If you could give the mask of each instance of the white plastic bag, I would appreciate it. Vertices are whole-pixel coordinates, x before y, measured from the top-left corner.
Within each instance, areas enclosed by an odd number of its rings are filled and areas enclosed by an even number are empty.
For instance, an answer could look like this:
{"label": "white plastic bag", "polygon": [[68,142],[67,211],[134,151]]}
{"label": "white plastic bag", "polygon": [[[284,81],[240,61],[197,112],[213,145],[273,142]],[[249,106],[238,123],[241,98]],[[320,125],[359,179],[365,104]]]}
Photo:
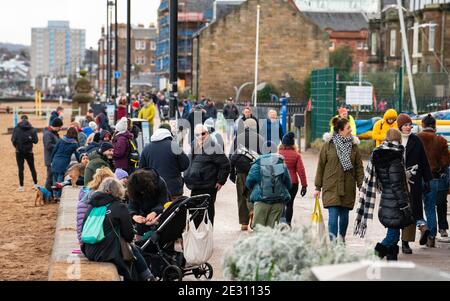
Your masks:
{"label": "white plastic bag", "polygon": [[315,203],[313,214],[311,215],[312,229],[312,233],[313,237],[320,240],[324,239],[326,234],[324,222],[323,217],[321,210],[320,202],[318,198],[316,198]]}
{"label": "white plastic bag", "polygon": [[184,255],[186,262],[190,265],[199,265],[207,262],[211,258],[213,251],[213,227],[209,219],[208,212],[206,211],[203,219],[198,228],[196,228],[193,220],[191,220],[191,215],[188,209],[186,220],[186,227],[184,233],[182,234],[183,242]]}

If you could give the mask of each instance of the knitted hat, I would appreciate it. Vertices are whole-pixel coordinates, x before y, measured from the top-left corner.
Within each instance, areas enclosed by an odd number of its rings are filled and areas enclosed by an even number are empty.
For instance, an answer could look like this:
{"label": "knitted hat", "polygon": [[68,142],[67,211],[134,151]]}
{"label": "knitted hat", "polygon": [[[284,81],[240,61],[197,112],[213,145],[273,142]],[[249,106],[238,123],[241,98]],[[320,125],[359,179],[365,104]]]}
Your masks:
{"label": "knitted hat", "polygon": [[112,144],[108,142],[103,142],[100,147],[99,149],[99,153],[102,154],[107,151],[114,148]]}
{"label": "knitted hat", "polygon": [[295,134],[293,132],[289,132],[283,137],[282,142],[282,144],[286,146],[293,146],[295,143]]}
{"label": "knitted hat", "polygon": [[119,133],[123,133],[127,131],[128,125],[127,119],[126,117],[122,117],[122,119],[117,123],[115,128]]}
{"label": "knitted hat", "polygon": [[141,106],[140,105],[138,101],[134,101],[132,105],[133,108],[137,109]]}
{"label": "knitted hat", "polygon": [[436,127],[436,119],[430,114],[427,115],[427,116],[422,119],[422,126],[425,127],[431,128],[435,129]]}
{"label": "knitted hat", "polygon": [[125,170],[118,168],[117,168],[115,172],[115,175],[118,180],[122,180],[122,179],[130,177],[129,176],[129,175]]}
{"label": "knitted hat", "polygon": [[59,118],[55,118],[52,122],[51,126],[54,127],[62,127],[63,125],[63,123],[61,119]]}
{"label": "knitted hat", "polygon": [[398,129],[401,130],[402,126],[408,123],[411,124],[412,124],[412,121],[409,115],[401,113],[403,114],[398,115],[397,120]]}

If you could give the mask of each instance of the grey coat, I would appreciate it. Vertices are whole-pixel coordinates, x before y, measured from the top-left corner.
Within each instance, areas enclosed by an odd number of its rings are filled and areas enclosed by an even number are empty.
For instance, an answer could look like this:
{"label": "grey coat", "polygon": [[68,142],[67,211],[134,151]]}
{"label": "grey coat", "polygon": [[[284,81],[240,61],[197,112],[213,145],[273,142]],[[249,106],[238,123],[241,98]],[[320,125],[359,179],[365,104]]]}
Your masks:
{"label": "grey coat", "polygon": [[60,139],[58,133],[55,132],[51,130],[52,129],[48,127],[44,129],[43,137],[44,149],[44,157],[45,165],[47,166],[51,166],[52,160],[52,155],[54,148],[56,145],[59,139]]}

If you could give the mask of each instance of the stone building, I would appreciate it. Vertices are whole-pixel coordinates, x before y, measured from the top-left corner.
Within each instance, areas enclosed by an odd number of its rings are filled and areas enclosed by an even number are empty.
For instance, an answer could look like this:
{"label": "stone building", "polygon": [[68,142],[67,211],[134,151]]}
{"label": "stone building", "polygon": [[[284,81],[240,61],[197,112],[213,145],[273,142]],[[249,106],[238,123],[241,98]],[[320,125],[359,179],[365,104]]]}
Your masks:
{"label": "stone building", "polygon": [[[268,82],[276,86],[288,76],[301,84],[308,77],[313,69],[327,67],[329,63],[329,39],[327,33],[300,12],[293,1],[277,0],[248,0],[228,14],[212,23],[203,29],[194,36],[193,81],[193,94],[197,96],[204,95],[218,101],[222,101],[236,93],[235,88],[249,82],[254,82],[255,70],[256,14],[258,3],[261,7],[260,31],[259,72],[259,82]],[[252,87],[242,97],[250,100]]]}

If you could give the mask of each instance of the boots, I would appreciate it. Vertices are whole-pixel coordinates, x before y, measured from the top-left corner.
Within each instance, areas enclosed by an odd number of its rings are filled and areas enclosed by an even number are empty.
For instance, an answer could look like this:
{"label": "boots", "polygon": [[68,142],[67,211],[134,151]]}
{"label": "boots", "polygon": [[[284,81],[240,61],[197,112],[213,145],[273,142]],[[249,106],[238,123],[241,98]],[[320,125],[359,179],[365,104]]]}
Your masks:
{"label": "boots", "polygon": [[399,253],[399,249],[398,245],[388,246],[388,252],[386,256],[387,261],[397,261],[398,253]]}
{"label": "boots", "polygon": [[408,241],[402,241],[402,253],[405,254],[412,254],[412,250],[409,245]]}
{"label": "boots", "polygon": [[379,259],[383,259],[386,256],[388,252],[388,248],[384,245],[378,242],[375,248],[375,254],[381,258]]}
{"label": "boots", "polygon": [[419,240],[420,245],[424,245],[428,242],[427,241],[430,234],[430,231],[427,225],[422,225],[418,227],[421,232],[420,241]]}
{"label": "boots", "polygon": [[429,236],[427,240],[426,246],[430,248],[435,248],[435,237],[433,237]]}

